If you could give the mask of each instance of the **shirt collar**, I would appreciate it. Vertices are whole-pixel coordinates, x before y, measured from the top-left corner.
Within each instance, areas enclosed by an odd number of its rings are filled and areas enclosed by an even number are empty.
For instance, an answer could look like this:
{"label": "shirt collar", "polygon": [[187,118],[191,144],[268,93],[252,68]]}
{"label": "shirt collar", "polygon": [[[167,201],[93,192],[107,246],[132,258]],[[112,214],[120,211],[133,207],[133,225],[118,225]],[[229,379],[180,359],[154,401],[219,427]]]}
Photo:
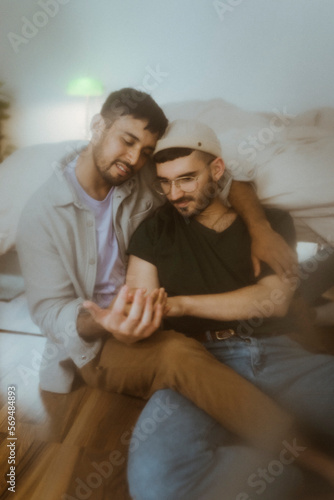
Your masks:
{"label": "shirt collar", "polygon": [[[63,156],[54,168],[54,174],[62,185],[62,189],[59,190],[55,206],[65,206],[74,203],[78,208],[85,209],[87,208],[81,201],[73,188],[64,175],[64,171],[67,165],[73,161],[90,143],[85,142],[76,143],[76,144],[68,154]],[[120,195],[124,198],[130,195],[137,189],[138,183],[138,177],[139,173],[138,173],[127,181],[125,183],[115,187],[114,194]]]}

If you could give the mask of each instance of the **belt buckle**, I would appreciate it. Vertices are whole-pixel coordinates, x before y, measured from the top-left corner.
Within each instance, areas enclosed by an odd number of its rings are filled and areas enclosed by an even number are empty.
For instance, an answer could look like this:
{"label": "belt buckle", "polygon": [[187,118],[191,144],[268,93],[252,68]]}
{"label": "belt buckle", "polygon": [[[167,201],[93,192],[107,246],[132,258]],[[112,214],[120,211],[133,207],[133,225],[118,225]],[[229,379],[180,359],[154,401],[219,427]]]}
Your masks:
{"label": "belt buckle", "polygon": [[215,331],[214,333],[216,337],[217,340],[225,340],[235,335],[235,331],[232,329],[226,329],[228,330],[223,330]]}

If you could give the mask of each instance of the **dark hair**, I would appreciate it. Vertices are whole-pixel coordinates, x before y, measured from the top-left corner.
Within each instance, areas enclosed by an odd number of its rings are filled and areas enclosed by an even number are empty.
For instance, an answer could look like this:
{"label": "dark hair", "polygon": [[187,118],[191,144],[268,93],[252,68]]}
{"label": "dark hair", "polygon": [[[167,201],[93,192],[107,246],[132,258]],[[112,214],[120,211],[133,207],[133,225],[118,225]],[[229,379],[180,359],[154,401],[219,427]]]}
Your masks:
{"label": "dark hair", "polygon": [[178,158],[189,156],[194,150],[194,149],[189,148],[173,147],[175,148],[170,148],[157,152],[153,157],[154,162],[157,163],[164,163],[168,161],[172,161]]}
{"label": "dark hair", "polygon": [[173,147],[175,148],[170,148],[157,152],[153,157],[154,163],[163,163],[174,160],[180,158],[188,156],[195,151],[202,157],[203,161],[207,162],[212,161],[217,157],[210,153],[190,148]]}
{"label": "dark hair", "polygon": [[120,116],[130,115],[138,119],[145,119],[149,121],[146,129],[153,133],[158,133],[159,139],[163,135],[168,125],[168,121],[163,111],[149,94],[140,91],[133,88],[123,88],[114,92],[113,92],[108,96],[101,109],[100,113],[103,117],[108,127]]}

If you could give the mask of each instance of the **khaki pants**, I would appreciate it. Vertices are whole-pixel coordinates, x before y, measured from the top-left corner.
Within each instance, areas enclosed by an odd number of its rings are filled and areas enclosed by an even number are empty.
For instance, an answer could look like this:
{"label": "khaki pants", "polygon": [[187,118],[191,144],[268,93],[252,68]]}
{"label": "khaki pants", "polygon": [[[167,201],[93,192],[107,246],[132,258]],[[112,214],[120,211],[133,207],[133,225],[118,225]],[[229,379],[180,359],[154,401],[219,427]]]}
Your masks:
{"label": "khaki pants", "polygon": [[227,429],[246,439],[257,446],[273,451],[280,445],[282,438],[286,438],[293,420],[269,398],[233,370],[218,361],[196,340],[174,331],[158,331],[148,338],[130,345],[124,344],[111,337],[105,343],[99,355],[79,371],[88,385],[117,393],[148,399],[157,390],[169,388],[181,393],[214,418]]}

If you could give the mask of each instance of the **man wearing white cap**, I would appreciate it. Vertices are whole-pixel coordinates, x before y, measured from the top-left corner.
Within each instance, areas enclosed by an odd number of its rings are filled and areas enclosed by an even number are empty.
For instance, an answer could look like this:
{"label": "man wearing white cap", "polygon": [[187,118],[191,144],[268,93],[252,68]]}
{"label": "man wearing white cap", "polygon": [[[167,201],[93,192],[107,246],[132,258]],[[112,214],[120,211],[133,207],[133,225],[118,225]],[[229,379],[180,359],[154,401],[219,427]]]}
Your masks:
{"label": "man wearing white cap", "polygon": [[[175,389],[206,411],[207,415],[181,396],[171,391],[157,392],[150,400],[136,426],[130,449],[129,478],[131,493],[136,500],[163,499],[250,500],[254,492],[269,500],[291,498],[294,469],[290,466],[295,459],[305,466],[319,472],[334,484],[334,466],[331,460],[307,447],[293,424],[305,426],[333,438],[333,417],[334,357],[325,355],[312,355],[286,337],[292,327],[286,315],[295,289],[289,281],[282,281],[267,265],[263,265],[259,276],[255,278],[251,258],[251,240],[246,226],[233,210],[223,204],[219,197],[219,183],[224,171],[220,145],[213,131],[202,123],[179,120],[169,126],[165,135],[157,144],[154,157],[157,165],[156,191],[165,195],[169,202],[138,228],[131,240],[127,285],[136,288],[143,287],[154,294],[163,285],[169,296],[165,310],[167,331],[156,331],[152,310],[156,307],[160,314],[164,303],[162,290],[156,305],[144,306],[140,296],[145,291],[138,291],[129,314],[137,315],[148,328],[141,333],[117,334],[120,342],[109,340],[110,349],[105,349],[99,365],[113,390],[146,397],[156,390],[166,386]],[[294,247],[294,231],[291,218],[283,212],[274,209],[266,214],[274,229],[282,234],[290,245]],[[274,455],[263,455],[248,444],[271,453],[281,452],[280,472],[271,467],[272,474],[263,476],[263,467]],[[85,303],[99,323],[108,331],[108,313],[89,303]],[[233,432],[244,440],[236,446],[225,447]],[[155,430],[145,434],[148,420],[155,425]],[[291,442],[298,448],[291,456]],[[170,403],[163,406],[164,397]],[[268,396],[276,398],[276,404]]]}

